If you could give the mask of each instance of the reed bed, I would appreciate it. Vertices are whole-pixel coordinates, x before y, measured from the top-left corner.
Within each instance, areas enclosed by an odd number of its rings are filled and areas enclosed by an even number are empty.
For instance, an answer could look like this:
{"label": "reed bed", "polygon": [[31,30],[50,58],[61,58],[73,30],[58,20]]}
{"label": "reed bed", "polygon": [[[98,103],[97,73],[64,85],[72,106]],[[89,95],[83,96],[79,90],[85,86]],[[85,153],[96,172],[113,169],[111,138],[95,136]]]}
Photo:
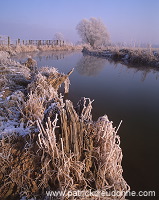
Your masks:
{"label": "reed bed", "polygon": [[[59,87],[64,83],[66,93],[69,89],[69,77],[73,71],[72,69],[68,74],[61,74],[54,68],[45,68],[38,71],[34,69],[34,73],[30,73],[30,80],[27,85],[17,91],[15,90],[3,101],[7,107],[6,113],[1,113],[2,117],[8,113],[12,112],[11,115],[18,114],[14,116],[15,126],[8,132],[3,128],[0,141],[0,199],[19,199],[22,197],[39,199],[50,199],[46,194],[47,191],[66,191],[65,195],[56,197],[58,199],[126,199],[125,195],[130,189],[123,177],[123,171],[121,163],[123,155],[120,146],[120,139],[117,134],[118,128],[113,127],[113,124],[106,115],[100,117],[97,121],[93,121],[91,112],[93,101],[84,97],[80,99],[76,106],[69,100],[64,100],[63,95],[58,92]],[[68,191],[74,191],[78,190],[83,191],[90,189],[93,191],[104,190],[108,192],[117,191],[126,193],[120,196],[98,197],[69,197],[67,194]],[[12,118],[6,117],[4,123],[14,123]],[[30,68],[27,64],[28,72]]]}

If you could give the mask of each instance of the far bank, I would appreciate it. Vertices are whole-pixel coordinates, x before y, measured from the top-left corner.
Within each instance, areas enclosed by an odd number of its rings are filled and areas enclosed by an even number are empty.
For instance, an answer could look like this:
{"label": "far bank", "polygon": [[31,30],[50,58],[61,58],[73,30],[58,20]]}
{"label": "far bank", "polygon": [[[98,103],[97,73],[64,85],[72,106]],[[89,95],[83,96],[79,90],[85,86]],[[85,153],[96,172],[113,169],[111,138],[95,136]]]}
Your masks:
{"label": "far bank", "polygon": [[158,68],[159,66],[159,49],[157,48],[130,48],[122,47],[124,48],[117,47],[113,47],[109,46],[102,49],[96,49],[84,47],[82,51],[84,54],[88,54],[88,55],[106,58],[110,60],[117,61],[127,65],[127,64],[140,66],[145,67],[149,67],[147,66]]}

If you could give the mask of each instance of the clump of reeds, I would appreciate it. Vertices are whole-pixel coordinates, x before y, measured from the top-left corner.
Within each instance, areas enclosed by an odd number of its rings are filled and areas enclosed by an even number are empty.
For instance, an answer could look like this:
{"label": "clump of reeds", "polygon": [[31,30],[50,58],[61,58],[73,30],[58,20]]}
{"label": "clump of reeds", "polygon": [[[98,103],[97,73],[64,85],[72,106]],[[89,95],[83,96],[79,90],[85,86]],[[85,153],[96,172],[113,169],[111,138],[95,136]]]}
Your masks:
{"label": "clump of reeds", "polygon": [[55,68],[51,68],[43,67],[45,68],[41,68],[40,72],[38,73],[34,76],[34,80],[28,85],[28,92],[29,94],[26,102],[24,102],[22,113],[25,119],[25,121],[28,121],[32,123],[32,124],[36,121],[34,120],[41,119],[41,121],[44,117],[44,112],[46,108],[47,110],[47,102],[52,100],[53,99],[58,97],[57,91],[58,89],[61,85],[63,82],[65,85],[65,92],[69,92],[69,80],[68,76],[72,73],[72,70],[66,75],[58,73],[58,72]]}
{"label": "clump of reeds", "polygon": [[36,60],[35,60],[30,57],[29,56],[27,60],[24,64],[25,66],[31,69],[35,67],[36,65],[37,67],[37,63]]}
{"label": "clump of reeds", "polygon": [[[49,154],[50,158],[48,168],[52,165],[57,174],[55,178],[55,174],[48,174],[51,181],[52,180],[57,180],[55,189],[64,190],[73,190],[91,188],[95,190],[120,191],[127,191],[129,188],[122,175],[123,170],[121,165],[122,157],[122,152],[120,146],[120,138],[116,135],[117,131],[112,125],[107,116],[100,117],[97,122],[93,122],[91,112],[92,107],[90,99],[83,98],[79,102],[77,108],[75,110],[71,101],[67,100],[64,105],[62,98],[60,99],[60,103],[56,105],[57,108],[53,118],[55,120],[51,122],[49,117],[45,127],[41,122],[38,121],[38,125],[40,132],[38,136],[39,140],[39,145],[45,153]],[[58,127],[58,120],[62,123]],[[54,175],[54,178],[50,178]]]}
{"label": "clump of reeds", "polygon": [[[1,193],[1,197],[26,196],[29,198],[35,196],[44,197],[45,191],[50,190],[58,190],[63,191],[92,189],[93,190],[120,191],[128,191],[129,187],[122,176],[122,168],[121,164],[122,158],[122,152],[120,146],[120,141],[119,136],[116,135],[117,130],[112,125],[107,116],[100,117],[96,122],[92,122],[91,109],[91,100],[83,98],[78,104],[76,110],[74,108],[72,103],[68,100],[64,103],[61,97],[52,107],[52,116],[48,117],[45,123],[39,118],[37,122],[39,133],[33,133],[29,136],[24,138],[24,137],[14,135],[3,138],[0,143],[0,159],[3,166],[0,171],[2,175],[2,179],[0,187]],[[125,198],[120,196],[114,198],[118,199]],[[108,198],[112,199],[115,197],[110,197]],[[66,200],[69,197],[65,196]]]}

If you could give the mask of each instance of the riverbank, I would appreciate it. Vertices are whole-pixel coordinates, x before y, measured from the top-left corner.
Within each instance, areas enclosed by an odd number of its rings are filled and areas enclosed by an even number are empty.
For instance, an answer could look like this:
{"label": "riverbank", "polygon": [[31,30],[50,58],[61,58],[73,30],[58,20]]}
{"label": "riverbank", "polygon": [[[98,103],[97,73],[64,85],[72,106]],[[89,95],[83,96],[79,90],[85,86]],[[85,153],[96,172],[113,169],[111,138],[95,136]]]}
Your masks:
{"label": "riverbank", "polygon": [[[82,98],[75,107],[70,100],[64,98],[64,94],[69,92],[69,76],[72,72],[65,75],[60,73],[54,68],[40,68],[40,71],[36,66],[36,62],[29,60],[23,65],[11,59],[9,54],[5,52],[0,52],[0,79],[1,83],[0,104],[0,112],[1,118],[0,127],[1,131],[0,144],[0,198],[3,199],[28,199],[32,197],[38,199],[49,199],[46,195],[46,191],[85,191],[89,189],[96,191],[102,190],[107,192],[116,191],[128,191],[129,187],[123,177],[123,171],[121,163],[122,159],[122,151],[120,147],[120,139],[117,134],[118,128],[113,127],[113,125],[106,115],[101,117],[97,121],[93,121],[91,112],[92,108],[92,101],[88,98]],[[58,89],[63,82],[65,90],[63,94],[59,94]],[[125,199],[125,195],[117,197],[115,199]],[[112,199],[115,197],[111,196],[106,199]],[[90,199],[98,199],[94,197]],[[83,199],[88,199],[84,196]]]}
{"label": "riverbank", "polygon": [[67,51],[82,50],[83,48],[83,46],[81,45],[65,45],[61,46],[55,45],[57,46],[51,45],[38,45],[40,46],[36,45],[9,45],[11,46],[5,45],[0,45],[0,51],[4,51],[9,53],[11,55],[16,55],[20,53],[32,52],[47,51]]}
{"label": "riverbank", "polygon": [[138,48],[124,48],[112,47],[108,47],[104,49],[97,49],[97,50],[84,47],[82,51],[83,53],[94,56],[106,58],[110,60],[112,60],[116,62],[122,62],[122,63],[127,65],[127,64],[139,66],[145,66],[145,67],[149,66],[157,68],[159,67],[159,49]]}

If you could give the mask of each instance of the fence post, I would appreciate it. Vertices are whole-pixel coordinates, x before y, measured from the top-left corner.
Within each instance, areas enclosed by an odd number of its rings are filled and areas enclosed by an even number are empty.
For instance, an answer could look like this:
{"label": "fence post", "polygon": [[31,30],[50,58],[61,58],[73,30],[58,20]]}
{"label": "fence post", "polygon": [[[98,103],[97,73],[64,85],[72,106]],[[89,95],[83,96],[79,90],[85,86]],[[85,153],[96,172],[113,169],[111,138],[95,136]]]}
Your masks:
{"label": "fence post", "polygon": [[41,44],[41,40],[38,40],[38,46],[42,45]]}
{"label": "fence post", "polygon": [[10,45],[10,37],[8,35],[8,48]]}
{"label": "fence post", "polygon": [[20,39],[18,39],[18,45],[20,45]]}
{"label": "fence post", "polygon": [[51,40],[51,44],[53,48],[54,45],[54,40]]}

